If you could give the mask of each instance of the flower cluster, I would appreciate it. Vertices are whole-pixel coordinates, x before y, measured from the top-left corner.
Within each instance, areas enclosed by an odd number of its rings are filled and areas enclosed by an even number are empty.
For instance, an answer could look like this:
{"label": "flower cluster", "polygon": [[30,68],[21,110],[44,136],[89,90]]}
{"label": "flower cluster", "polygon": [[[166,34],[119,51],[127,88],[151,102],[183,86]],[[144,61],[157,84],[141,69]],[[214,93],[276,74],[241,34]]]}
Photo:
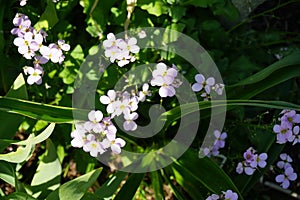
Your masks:
{"label": "flower cluster", "polygon": [[220,148],[224,148],[225,146],[225,139],[227,138],[227,134],[226,132],[222,132],[222,134],[219,130],[215,130],[214,133],[215,138],[214,145],[211,147],[210,148],[206,147],[203,149],[204,155],[209,157],[214,156],[215,156],[219,155],[219,150]]}
{"label": "flower cluster", "polygon": [[277,175],[275,179],[278,184],[279,182],[282,188],[287,189],[290,185],[290,181],[295,181],[297,178],[297,174],[295,173],[293,168],[291,164],[290,163],[292,162],[292,158],[288,155],[286,153],[280,154],[280,158],[281,160],[277,162],[277,166],[282,172],[282,174]]}
{"label": "flower cluster", "polygon": [[139,52],[140,48],[137,44],[137,39],[133,37],[123,40],[125,39],[116,39],[115,35],[112,33],[107,34],[107,39],[103,41],[103,45],[105,50],[105,56],[109,58],[112,63],[117,62],[118,66],[122,67],[136,60],[133,54],[135,54]]}
{"label": "flower cluster", "polygon": [[100,111],[93,110],[89,112],[88,117],[89,121],[82,123],[76,123],[76,129],[71,133],[71,137],[74,139],[70,142],[73,147],[82,148],[85,152],[89,152],[91,156],[96,157],[100,154],[102,154],[110,148],[113,153],[117,154],[121,153],[121,148],[125,146],[126,142],[120,138],[116,138],[117,129],[111,121],[111,117],[103,117],[103,113]]}
{"label": "flower cluster", "polygon": [[137,129],[137,125],[134,120],[138,119],[138,115],[137,111],[139,102],[141,102],[145,101],[146,97],[151,95],[149,91],[149,86],[146,82],[142,87],[142,91],[135,92],[133,91],[130,93],[126,91],[124,92],[117,91],[113,90],[109,90],[106,95],[102,95],[100,98],[100,102],[105,105],[107,105],[106,108],[107,113],[111,114],[111,118],[114,118],[115,116],[119,116],[123,114],[124,118],[123,128],[127,131],[133,131]]}
{"label": "flower cluster", "polygon": [[280,126],[279,124],[275,124],[273,128],[273,130],[276,134],[277,132],[277,143],[282,144],[286,143],[287,142],[292,142],[293,144],[300,143],[299,128],[300,118],[300,114],[296,114],[296,111],[292,110],[284,110],[279,114],[283,114],[280,119]]}
{"label": "flower cluster", "polygon": [[238,174],[242,174],[243,172],[243,171],[248,175],[252,175],[257,168],[257,166],[261,168],[263,168],[267,165],[266,160],[268,157],[266,153],[256,154],[256,150],[251,147],[244,152],[243,156],[245,160],[243,162],[239,162],[237,166],[236,171]]}
{"label": "flower cluster", "polygon": [[238,196],[237,193],[236,193],[231,190],[227,190],[225,193],[223,190],[221,195],[213,194],[206,198],[206,200],[238,200]]}
{"label": "flower cluster", "polygon": [[183,83],[178,79],[176,79],[176,77],[178,73],[178,71],[175,65],[174,65],[170,68],[167,67],[167,65],[161,62],[156,65],[156,69],[152,72],[152,76],[151,85],[154,86],[158,86],[160,87],[159,91],[159,95],[162,97],[171,97],[175,95],[176,93],[175,88],[177,88]]}
{"label": "flower cluster", "polygon": [[52,43],[47,46],[43,45],[43,43],[46,39],[47,33],[41,29],[41,30],[37,31],[31,26],[31,22],[29,18],[25,15],[18,12],[13,20],[13,23],[16,27],[11,30],[12,34],[17,36],[13,42],[18,48],[18,52],[23,55],[26,59],[34,59],[33,64],[34,67],[30,67],[28,66],[24,67],[24,73],[29,76],[26,82],[31,85],[35,83],[40,84],[42,83],[43,69],[41,65],[46,63],[49,61],[61,64],[64,60],[65,56],[63,55],[63,51],[70,51],[70,45],[66,44],[64,40],[58,40],[57,44]]}
{"label": "flower cluster", "polygon": [[201,95],[205,100],[208,100],[210,98],[211,92],[212,91],[216,92],[218,95],[222,95],[225,85],[221,83],[215,83],[215,78],[211,77],[210,77],[206,79],[203,74],[199,74],[195,75],[195,81],[197,82],[192,85],[192,89],[194,92],[198,92],[204,90]]}

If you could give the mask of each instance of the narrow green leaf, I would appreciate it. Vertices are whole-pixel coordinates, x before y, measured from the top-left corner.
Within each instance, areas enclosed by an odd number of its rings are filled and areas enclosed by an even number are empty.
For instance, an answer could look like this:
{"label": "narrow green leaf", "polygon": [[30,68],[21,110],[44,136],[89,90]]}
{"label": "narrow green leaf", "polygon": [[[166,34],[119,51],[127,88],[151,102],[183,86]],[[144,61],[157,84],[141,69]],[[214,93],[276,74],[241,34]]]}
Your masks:
{"label": "narrow green leaf", "polygon": [[50,194],[46,199],[47,200],[58,200],[62,199],[67,200],[78,200],[82,198],[87,191],[97,179],[100,174],[103,168],[99,168],[79,177],[64,184],[60,187],[51,193]]}
{"label": "narrow green leaf", "polygon": [[[171,188],[175,196],[178,200],[184,200],[187,198],[180,192],[179,188],[177,188],[173,183],[171,179],[170,181],[170,178],[167,173],[163,175],[163,176]],[[184,185],[186,184],[181,184]],[[196,191],[198,191],[197,189]]]}
{"label": "narrow green leaf", "polygon": [[129,199],[133,199],[134,196],[137,190],[140,185],[141,181],[143,180],[144,174],[145,173],[137,173],[135,174],[131,174],[124,185],[123,185],[121,189],[116,196],[114,200],[120,200]]}
{"label": "narrow green leaf", "polygon": [[269,76],[274,72],[282,68],[295,65],[300,65],[300,51],[296,51],[291,54],[278,61],[264,69],[253,75],[248,78],[245,79],[234,85],[232,85],[232,87],[237,86],[252,84],[261,81]]}
{"label": "narrow green leaf", "polygon": [[74,123],[73,112],[76,112],[76,116],[80,116],[82,121],[83,120],[87,118],[87,116],[88,110],[77,109],[66,107],[58,106],[54,106],[46,104],[39,103],[18,99],[13,98],[3,97],[0,96],[0,110],[10,113],[13,113],[39,120],[43,120],[48,122],[61,123]]}
{"label": "narrow green leaf", "polygon": [[160,175],[159,171],[155,171],[151,172],[151,180],[152,186],[154,190],[155,198],[157,200],[163,200],[166,198],[164,197],[163,184],[161,174]]}
{"label": "narrow green leaf", "polygon": [[[54,145],[49,138],[48,140],[47,138],[46,151],[42,156],[39,164],[35,174],[31,182],[32,190],[34,192],[38,192],[38,194],[33,196],[41,198],[40,190],[43,193],[52,191],[58,188],[60,184],[60,179],[62,171],[61,163],[60,162],[58,158],[56,153],[56,149]],[[45,194],[42,195],[45,196]]]}
{"label": "narrow green leaf", "polygon": [[116,191],[117,191],[120,186],[121,183],[124,179],[128,173],[120,171],[118,171],[113,175],[97,190],[96,190],[94,194],[100,199],[109,198],[113,196]]}

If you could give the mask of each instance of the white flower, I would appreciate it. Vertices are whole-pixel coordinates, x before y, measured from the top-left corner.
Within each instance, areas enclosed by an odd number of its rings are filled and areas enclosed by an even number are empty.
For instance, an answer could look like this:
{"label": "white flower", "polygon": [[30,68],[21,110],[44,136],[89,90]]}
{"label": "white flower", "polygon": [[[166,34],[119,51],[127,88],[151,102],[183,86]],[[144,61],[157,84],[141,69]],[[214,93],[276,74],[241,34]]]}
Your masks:
{"label": "white flower", "polygon": [[35,84],[33,83],[40,84],[42,83],[42,79],[43,69],[40,67],[34,67],[36,68],[26,66],[22,69],[24,69],[24,72],[26,75],[29,74],[29,77],[27,79],[27,83],[30,85]]}
{"label": "white flower", "polygon": [[125,122],[124,120],[123,127],[126,131],[133,131],[137,129],[137,124],[133,121],[136,120],[138,118],[138,114],[135,112],[131,113],[126,113],[124,116]]}

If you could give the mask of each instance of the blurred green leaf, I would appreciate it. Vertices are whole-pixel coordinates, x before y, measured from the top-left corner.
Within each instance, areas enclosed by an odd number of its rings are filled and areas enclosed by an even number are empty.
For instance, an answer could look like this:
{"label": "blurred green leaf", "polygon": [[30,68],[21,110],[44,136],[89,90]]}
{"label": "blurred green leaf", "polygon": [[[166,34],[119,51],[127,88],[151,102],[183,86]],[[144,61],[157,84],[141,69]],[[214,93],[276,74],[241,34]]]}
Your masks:
{"label": "blurred green leaf", "polygon": [[53,0],[47,0],[47,4],[46,8],[44,12],[41,16],[39,20],[34,26],[37,30],[43,29],[47,30],[53,27],[59,20],[57,16],[56,10],[54,2],[51,1]]}
{"label": "blurred green leaf", "polygon": [[136,174],[131,174],[115,197],[114,200],[120,200],[129,199],[133,199],[134,196],[136,192],[140,185],[141,181],[142,181],[145,174],[143,173],[134,173]]}
{"label": "blurred green leaf", "polygon": [[[46,151],[40,158],[40,162],[31,182],[32,189],[35,193],[39,193],[37,195],[33,195],[33,196],[41,198],[41,196],[47,197],[43,193],[52,191],[58,188],[60,184],[60,182],[62,170],[61,164],[58,158],[56,153],[56,149],[54,145],[49,138],[48,140],[47,138]],[[41,192],[42,190],[42,194],[40,194]]]}
{"label": "blurred green leaf", "polygon": [[87,191],[93,184],[96,181],[102,170],[102,168],[99,168],[77,178],[73,180],[67,182],[57,189],[51,193],[50,194],[46,199],[47,200],[58,200],[62,199],[67,200],[78,200],[82,198]]}

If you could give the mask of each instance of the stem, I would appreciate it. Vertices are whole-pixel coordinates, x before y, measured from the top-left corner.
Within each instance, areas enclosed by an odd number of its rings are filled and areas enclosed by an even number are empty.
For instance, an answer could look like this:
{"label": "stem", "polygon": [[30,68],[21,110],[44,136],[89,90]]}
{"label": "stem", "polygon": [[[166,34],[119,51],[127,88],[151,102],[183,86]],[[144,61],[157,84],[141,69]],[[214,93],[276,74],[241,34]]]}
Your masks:
{"label": "stem", "polygon": [[227,31],[227,33],[229,33],[236,29],[242,25],[246,23],[255,18],[262,16],[266,14],[274,11],[285,6],[289,5],[289,4],[297,2],[297,0],[293,0],[286,2],[282,4],[280,4],[275,7],[260,13],[256,15],[254,15],[241,21],[241,22],[237,24]]}
{"label": "stem", "polygon": [[96,19],[95,21],[92,15],[92,14],[94,11],[94,10],[98,4],[99,2],[99,0],[95,0],[89,13],[90,18],[92,19],[96,27],[96,28],[99,33],[99,38],[101,38],[101,31],[99,27],[97,21],[96,23]]}

